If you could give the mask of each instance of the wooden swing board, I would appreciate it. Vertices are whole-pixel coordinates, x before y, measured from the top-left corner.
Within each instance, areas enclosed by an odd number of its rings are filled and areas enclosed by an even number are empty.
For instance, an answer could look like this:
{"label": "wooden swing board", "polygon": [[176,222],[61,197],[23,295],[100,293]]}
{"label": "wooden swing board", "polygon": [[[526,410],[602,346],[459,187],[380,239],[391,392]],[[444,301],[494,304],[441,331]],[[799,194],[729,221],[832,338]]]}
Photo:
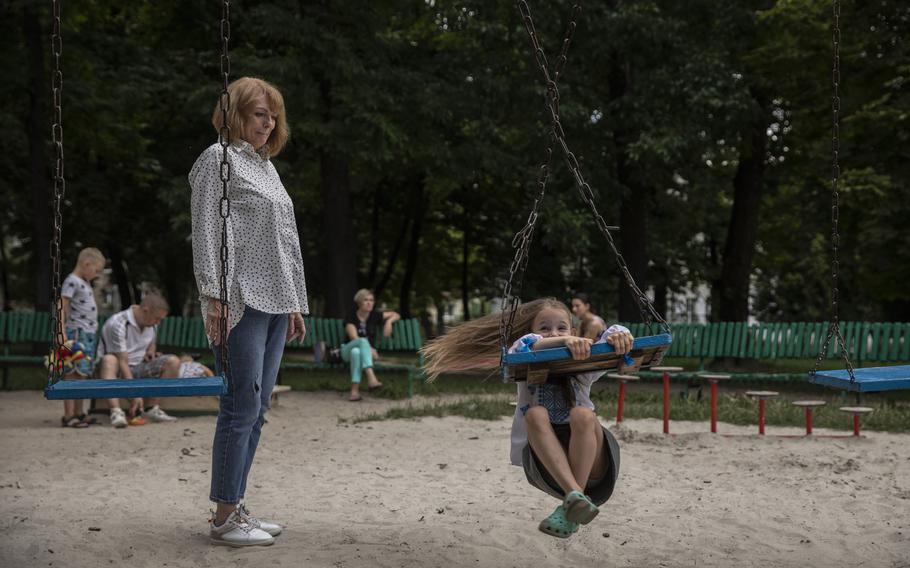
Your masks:
{"label": "wooden swing board", "polygon": [[197,378],[151,378],[117,379],[61,380],[45,388],[45,397],[49,400],[88,399],[97,398],[174,397],[220,395],[227,391],[226,383],[221,376]]}
{"label": "wooden swing board", "polygon": [[846,370],[826,371],[820,371],[814,374],[809,374],[809,383],[822,385],[854,392],[877,392],[895,390],[910,389],[910,365],[901,365],[897,366],[860,368],[854,369],[855,382],[851,382],[849,374]]}
{"label": "wooden swing board", "polygon": [[[563,375],[596,371],[615,372],[623,361],[623,357],[617,354],[611,345],[604,343],[592,345],[590,358],[583,360],[573,360],[569,348],[563,347],[516,353],[506,355],[504,361],[506,377],[514,381],[526,380],[533,384],[545,382],[548,376]],[[629,355],[635,363],[622,366],[623,373],[632,374],[640,369],[659,364],[672,343],[672,336],[668,334],[635,338]]]}

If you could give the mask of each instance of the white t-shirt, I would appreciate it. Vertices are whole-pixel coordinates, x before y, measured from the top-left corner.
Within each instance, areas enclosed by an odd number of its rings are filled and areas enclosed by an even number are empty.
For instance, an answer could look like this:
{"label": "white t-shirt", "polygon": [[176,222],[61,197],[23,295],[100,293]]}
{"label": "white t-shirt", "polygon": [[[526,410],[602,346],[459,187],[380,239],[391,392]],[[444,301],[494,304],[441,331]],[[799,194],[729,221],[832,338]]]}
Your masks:
{"label": "white t-shirt", "polygon": [[133,308],[138,306],[131,307],[115,314],[105,321],[98,344],[97,356],[99,360],[105,354],[128,353],[128,364],[132,367],[142,363],[147,349],[156,339],[156,326],[140,328],[134,317]]}
{"label": "white t-shirt", "polygon": [[71,272],[61,285],[61,296],[69,300],[69,312],[67,317],[65,328],[69,330],[78,329],[91,333],[96,333],[98,326],[98,316],[97,307],[91,284]]}
{"label": "white t-shirt", "polygon": [[[530,385],[525,381],[517,382],[517,392],[518,398],[511,431],[510,461],[512,465],[522,466],[522,451],[528,442],[525,414],[531,406],[543,406],[547,408],[551,423],[564,424],[569,422],[570,404],[563,395],[561,385],[554,382]],[[571,383],[574,391],[575,405],[594,410],[594,405],[590,397],[591,386],[607,371],[598,370],[574,375]],[[527,334],[516,341],[509,349],[509,353],[513,353],[530,351],[532,345],[543,337],[537,334]],[[628,328],[617,324],[608,328],[595,343],[604,343],[609,335],[618,332],[628,332]]]}

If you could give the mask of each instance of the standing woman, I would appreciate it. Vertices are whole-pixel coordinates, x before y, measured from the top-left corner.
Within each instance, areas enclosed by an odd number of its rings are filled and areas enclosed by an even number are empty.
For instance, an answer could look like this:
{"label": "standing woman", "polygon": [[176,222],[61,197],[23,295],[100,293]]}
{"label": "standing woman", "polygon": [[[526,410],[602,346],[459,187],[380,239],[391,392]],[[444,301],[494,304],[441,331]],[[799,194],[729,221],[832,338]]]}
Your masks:
{"label": "standing woman", "polygon": [[[254,458],[286,341],[305,336],[303,314],[308,313],[303,264],[292,202],[270,159],[281,151],[289,136],[282,94],[272,85],[258,78],[243,77],[229,84],[230,106],[228,118],[231,139],[226,153],[231,172],[228,190],[230,205],[227,221],[228,391],[222,396],[214,439],[210,499],[217,504],[209,535],[213,543],[240,546],[272,544],[283,527],[253,517],[243,503],[249,472]],[[208,338],[215,354],[219,375],[223,370],[219,324],[221,316],[220,291],[222,220],[220,215],[222,146],[216,142],[200,155],[190,173],[194,270]],[[217,133],[221,131],[223,120],[220,104],[216,106],[212,121]]]}
{"label": "standing woman", "polygon": [[571,303],[571,309],[573,313],[579,320],[579,328],[577,332],[578,336],[594,340],[598,340],[600,336],[607,328],[605,321],[599,316],[592,311],[590,299],[587,294],[579,292],[573,296]]}
{"label": "standing woman", "polygon": [[351,364],[351,390],[349,400],[356,402],[362,399],[359,390],[362,374],[366,375],[368,382],[368,390],[372,391],[383,386],[376,377],[373,368],[373,360],[379,357],[375,347],[375,333],[381,326],[385,337],[391,337],[393,323],[399,320],[400,316],[397,312],[375,310],[375,297],[369,289],[361,289],[354,295],[355,310],[351,312],[345,320],[345,332],[348,340],[342,347],[341,353],[343,360]]}

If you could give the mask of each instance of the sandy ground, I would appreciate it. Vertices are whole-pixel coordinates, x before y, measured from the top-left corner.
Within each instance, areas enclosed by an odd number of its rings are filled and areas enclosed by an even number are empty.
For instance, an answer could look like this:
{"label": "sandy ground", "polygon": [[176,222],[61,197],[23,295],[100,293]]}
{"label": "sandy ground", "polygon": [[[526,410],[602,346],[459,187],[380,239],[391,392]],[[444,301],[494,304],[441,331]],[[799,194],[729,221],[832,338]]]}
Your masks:
{"label": "sandy ground", "polygon": [[[627,421],[617,433],[622,449],[621,472],[616,492],[599,517],[567,541],[539,534],[537,524],[557,502],[526,484],[521,469],[507,464],[509,419],[490,422],[459,418],[381,421],[352,425],[339,420],[405,403],[371,399],[353,405],[335,393],[288,393],[271,413],[250,478],[247,503],[255,513],[288,526],[272,547],[239,549],[212,546],[207,541],[208,492],[213,416],[186,417],[175,423],[115,430],[105,425],[82,430],[58,428],[61,404],[44,401],[39,392],[0,393],[0,518],[5,530],[0,549],[0,567],[295,566],[309,567],[714,566],[910,566],[910,435],[874,433],[863,439],[815,439],[709,435],[706,424],[673,422],[674,437],[662,436],[659,421]],[[755,429],[720,425],[725,433],[751,434]],[[439,401],[415,399],[413,405]],[[768,431],[797,434],[798,429]]]}

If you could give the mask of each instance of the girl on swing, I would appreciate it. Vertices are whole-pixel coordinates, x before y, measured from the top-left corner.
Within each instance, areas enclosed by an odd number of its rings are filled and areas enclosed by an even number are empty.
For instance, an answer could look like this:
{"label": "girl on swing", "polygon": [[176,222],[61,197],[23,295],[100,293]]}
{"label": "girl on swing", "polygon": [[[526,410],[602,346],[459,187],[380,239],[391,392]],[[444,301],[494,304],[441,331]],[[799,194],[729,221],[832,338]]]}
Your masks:
{"label": "girl on swing", "polygon": [[[542,384],[517,383],[518,399],[511,432],[511,464],[523,467],[529,484],[561,500],[560,505],[538,525],[542,532],[560,538],[567,538],[579,530],[579,525],[591,522],[612,493],[619,469],[619,447],[614,437],[597,419],[590,396],[591,386],[605,371],[593,371],[569,376],[550,377]],[[610,326],[595,340],[574,335],[569,309],[556,299],[547,298],[531,301],[518,307],[515,315],[510,353],[566,346],[576,360],[589,359],[593,343],[609,343],[620,354],[628,353],[634,340],[628,329],[619,325]],[[428,377],[431,381],[442,373],[496,367],[500,358],[499,335],[501,314],[492,314],[460,325],[445,335],[428,343],[423,349]]]}

